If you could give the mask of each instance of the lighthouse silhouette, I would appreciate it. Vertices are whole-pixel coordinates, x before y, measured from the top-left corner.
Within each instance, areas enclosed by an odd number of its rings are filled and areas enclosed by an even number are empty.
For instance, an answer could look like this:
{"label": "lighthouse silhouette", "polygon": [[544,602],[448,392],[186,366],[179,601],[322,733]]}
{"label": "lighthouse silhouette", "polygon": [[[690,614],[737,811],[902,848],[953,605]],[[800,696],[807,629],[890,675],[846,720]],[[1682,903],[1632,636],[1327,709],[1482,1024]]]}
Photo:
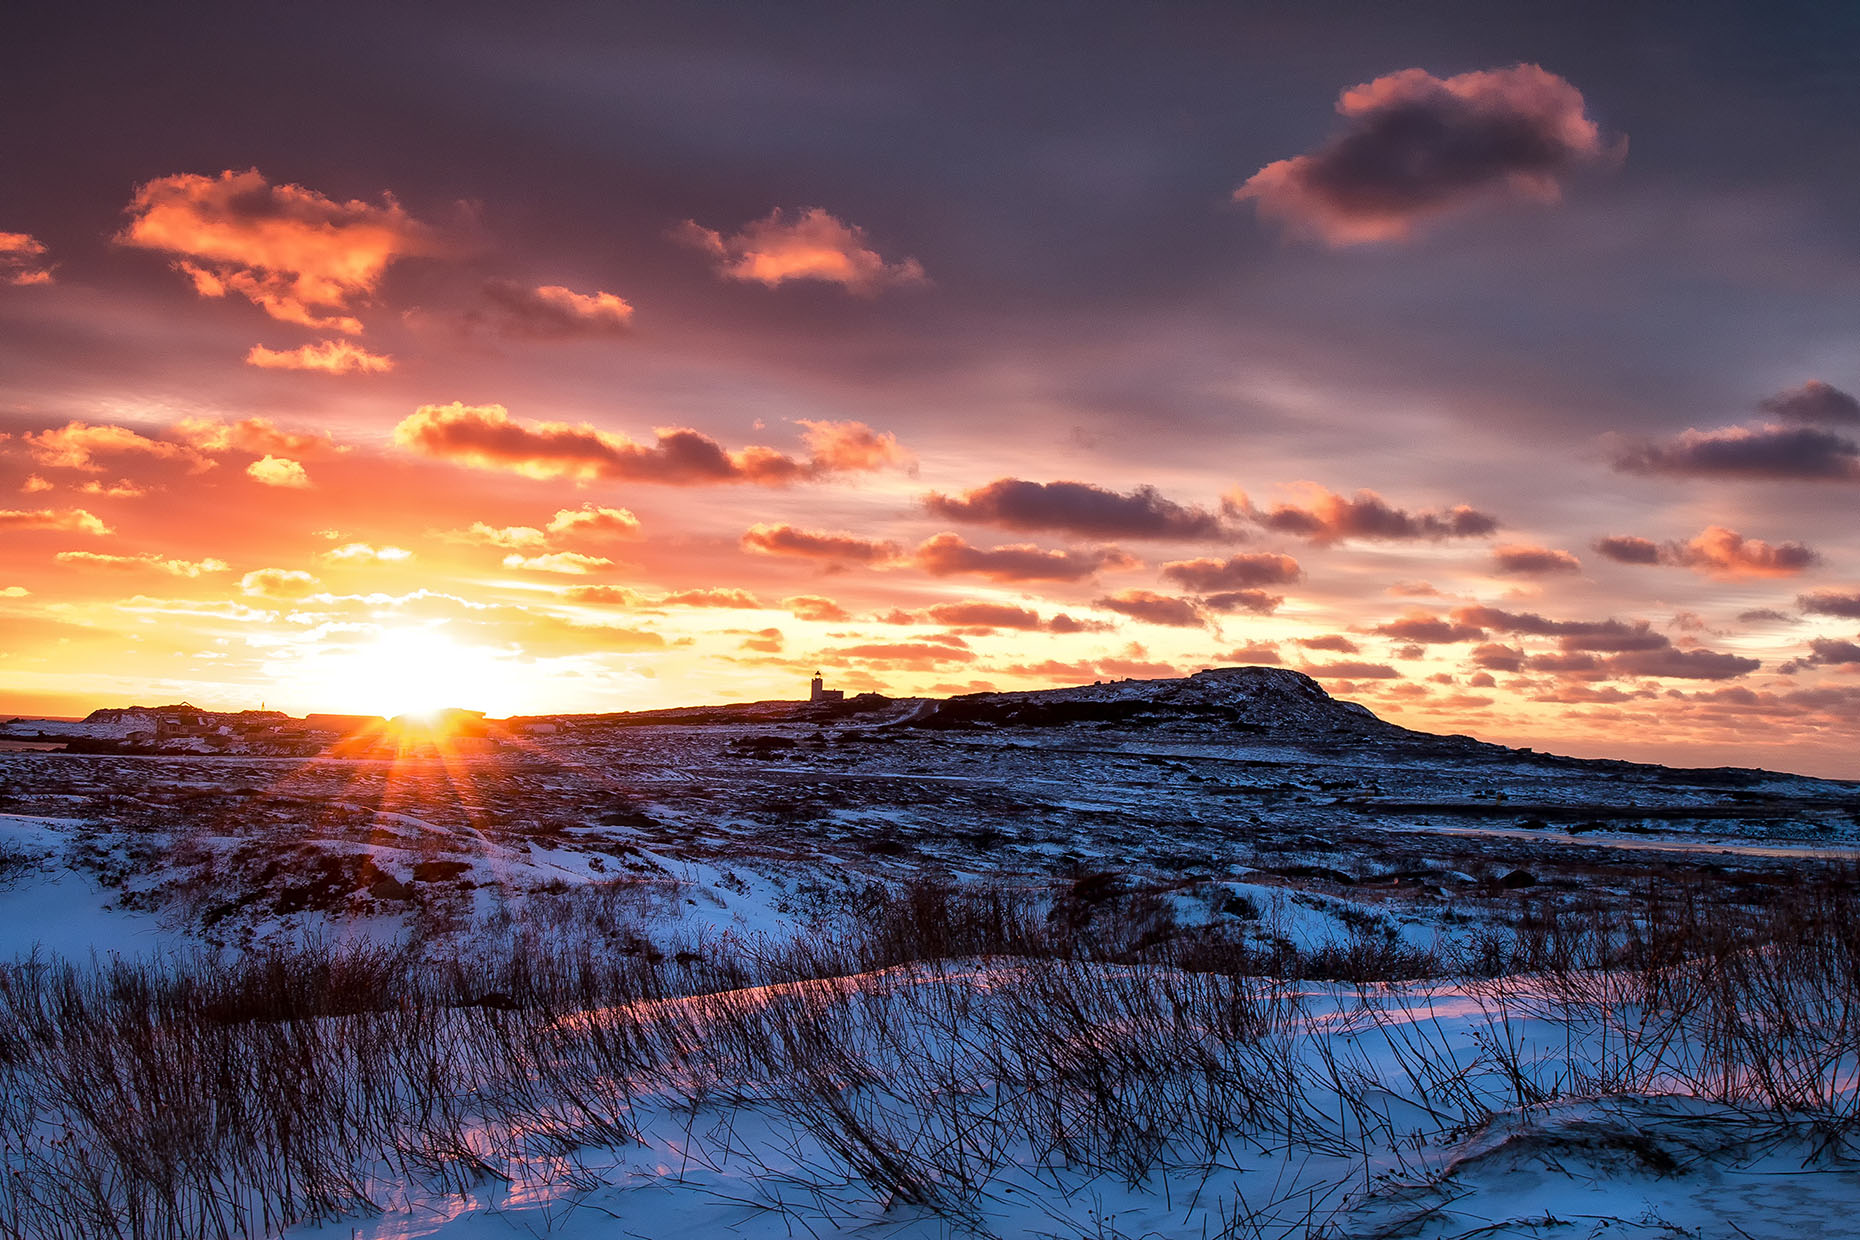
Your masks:
{"label": "lighthouse silhouette", "polygon": [[840,701],[844,699],[844,690],[829,690],[824,687],[824,677],[820,671],[816,671],[811,683],[809,700],[815,702],[825,702]]}

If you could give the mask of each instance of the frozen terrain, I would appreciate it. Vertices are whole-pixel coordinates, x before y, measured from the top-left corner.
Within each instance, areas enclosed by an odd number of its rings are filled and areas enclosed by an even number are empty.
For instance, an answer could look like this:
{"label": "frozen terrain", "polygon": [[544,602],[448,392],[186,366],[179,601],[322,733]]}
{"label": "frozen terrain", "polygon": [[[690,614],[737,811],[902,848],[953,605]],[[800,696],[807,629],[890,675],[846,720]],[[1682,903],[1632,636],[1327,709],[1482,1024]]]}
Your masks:
{"label": "frozen terrain", "polygon": [[[462,737],[309,730],[275,716],[148,712],[81,724],[18,720],[0,737],[50,748],[0,750],[0,945],[6,1096],[0,1236],[276,1234],[343,1237],[946,1235],[1346,1237],[1841,1235],[1860,1194],[1850,1154],[1859,1032],[1859,786],[1776,773],[1569,759],[1396,728],[1289,670],[1248,668],[1032,693],[741,705],[474,724]],[[286,1111],[253,1104],[283,1038],[317,1085]],[[174,1123],[105,1158],[118,1136],[162,1115]],[[164,1172],[144,1153],[170,1142],[191,1152]],[[213,1062],[255,1065],[237,1089]],[[320,1123],[297,1162],[276,1152]],[[225,1124],[262,1134],[228,1148]]]}

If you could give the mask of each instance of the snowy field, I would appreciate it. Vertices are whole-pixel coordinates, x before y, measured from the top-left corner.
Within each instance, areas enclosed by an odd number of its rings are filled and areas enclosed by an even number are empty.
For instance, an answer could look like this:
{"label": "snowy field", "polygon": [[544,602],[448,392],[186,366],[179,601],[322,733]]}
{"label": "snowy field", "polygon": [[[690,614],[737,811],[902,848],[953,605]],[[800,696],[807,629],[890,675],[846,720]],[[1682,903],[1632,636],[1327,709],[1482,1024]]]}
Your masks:
{"label": "snowy field", "polygon": [[758,706],[556,720],[466,752],[319,754],[0,751],[1,1237],[417,1237],[932,1236],[1420,1238],[1849,1235],[1860,1192],[1853,1147],[1860,1113],[1860,798],[1854,785],[1753,771],[1694,771],[1564,759],[1395,729],[1282,671],[933,702]]}

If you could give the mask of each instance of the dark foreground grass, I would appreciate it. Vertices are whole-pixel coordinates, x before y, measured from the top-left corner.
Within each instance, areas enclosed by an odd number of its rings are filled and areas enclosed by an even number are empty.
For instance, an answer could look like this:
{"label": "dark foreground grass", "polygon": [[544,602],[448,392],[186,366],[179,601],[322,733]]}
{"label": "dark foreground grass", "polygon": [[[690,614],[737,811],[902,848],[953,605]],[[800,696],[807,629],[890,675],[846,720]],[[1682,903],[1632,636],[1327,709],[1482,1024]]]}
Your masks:
{"label": "dark foreground grass", "polygon": [[[1852,875],[1830,874],[1749,909],[1694,888],[1652,889],[1631,909],[1535,904],[1448,958],[1368,935],[1304,950],[1174,926],[1156,904],[1080,884],[1053,892],[923,885],[866,892],[843,923],[786,941],[653,941],[608,919],[511,925],[447,951],[324,944],[132,964],[27,960],[0,969],[0,1238],[235,1238],[376,1208],[395,1182],[458,1190],[530,1157],[634,1140],[643,1106],[765,1107],[809,1137],[821,1177],[980,1228],[979,1199],[1007,1161],[1144,1182],[1162,1166],[1215,1165],[1239,1142],[1360,1157],[1395,1128],[1380,1097],[1396,1091],[1456,1126],[1555,1098],[1679,1092],[1819,1124],[1830,1142],[1845,1142],[1857,1119],[1852,1077],[1860,1058],[1860,905]],[[1400,981],[1451,978],[1489,1005],[1501,1035],[1511,1021],[1553,1021],[1573,1050],[1547,1075],[1502,1035],[1475,1051],[1433,1041],[1424,1026],[1387,1025],[1399,1080],[1375,1079],[1311,1038],[1302,1011],[1312,980],[1340,983],[1370,1026]]]}

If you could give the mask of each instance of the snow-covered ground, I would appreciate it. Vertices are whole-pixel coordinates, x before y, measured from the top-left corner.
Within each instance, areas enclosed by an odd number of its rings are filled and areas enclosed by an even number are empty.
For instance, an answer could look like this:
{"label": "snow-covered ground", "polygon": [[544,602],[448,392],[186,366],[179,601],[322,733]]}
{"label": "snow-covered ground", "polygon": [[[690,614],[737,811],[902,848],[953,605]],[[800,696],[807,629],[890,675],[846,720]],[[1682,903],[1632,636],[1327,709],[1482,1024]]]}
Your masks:
{"label": "snow-covered ground", "polygon": [[[877,1076],[838,1083],[840,1117],[806,1094],[819,1081],[725,1081],[695,1093],[689,1080],[634,1095],[623,1114],[630,1140],[569,1150],[523,1147],[510,1133],[478,1134],[487,1159],[472,1182],[441,1190],[401,1180],[387,1188],[381,1213],[294,1229],[293,1238],[501,1240],[505,1237],[853,1236],[1306,1237],[1831,1237],[1851,1235],[1860,1171],[1843,1139],[1809,1119],[1699,1098],[1676,1074],[1667,1092],[1605,1095],[1558,1087],[1600,1065],[1611,1031],[1519,1011],[1528,997],[1449,986],[1274,988],[1279,1015],[1252,1045],[1220,1047],[1176,1075],[1154,1064],[1091,1087],[1125,1090],[1130,1115],[1176,1117],[1177,1124],[1117,1149],[1061,1096],[1027,1108],[1014,1090],[1078,1091],[1080,1082],[1007,1082],[979,1066],[1005,1049],[970,1050],[973,1039],[999,1030],[1015,989],[1030,984],[1011,963],[902,970],[680,1003],[693,1037],[767,1006],[816,1006],[843,1016]],[[1133,995],[1182,998],[1180,979],[1124,978]],[[1102,1041],[1140,1055],[1142,1034],[1100,1028]],[[1239,1083],[1186,1079],[1222,1070],[1258,1079]],[[632,1012],[587,1014],[585,1024],[642,1019]],[[1042,1128],[1045,1102],[1072,1133]]]}
{"label": "snow-covered ground", "polygon": [[[161,1145],[218,1085],[185,1038],[136,1042],[136,1008],[86,1042],[38,1020],[52,961],[78,961],[74,985],[176,969],[272,958],[314,971],[331,951],[395,952],[408,1007],[188,1026],[239,1064],[268,1062],[279,1037],[300,1038],[318,1088],[397,1098],[361,1134],[319,1131],[304,1159],[355,1158],[329,1197],[246,1220],[262,1235],[288,1214],[292,1240],[646,1236],[1418,1237],[1847,1235],[1860,1192],[1849,1150],[1860,995],[1833,965],[1775,983],[1825,989],[1752,1024],[1713,1008],[1697,975],[1673,971],[1653,997],[1609,989],[1607,970],[1493,978],[1493,961],[1555,959],[1559,934],[1649,932],[1666,906],[1693,908],[1720,930],[1805,890],[1848,890],[1860,843],[1860,789],[1766,772],[1694,771],[1563,759],[1394,729],[1290,674],[1225,674],[930,702],[724,708],[571,719],[470,752],[333,755],[0,752],[0,996],[26,1034],[0,1029],[0,1155],[25,1177],[0,1182],[0,1238],[109,1235],[108,1225],[49,1228],[18,1185],[52,1194],[125,1192],[109,1160]],[[978,890],[1030,917],[1038,951],[938,948],[914,967],[815,969],[806,981],[756,985],[757,970],[825,935],[876,935],[913,890]],[[647,960],[674,991],[607,1007],[511,1000],[487,981],[442,1001],[418,996],[423,968],[565,968],[578,951],[623,971]],[[229,1203],[278,1173],[275,1149],[214,1184]],[[1728,956],[1727,986],[1767,977],[1760,941]],[[197,1071],[194,1093],[162,1094],[159,1077]],[[80,1102],[111,1080],[111,1106]],[[158,970],[113,976],[113,960]]]}

